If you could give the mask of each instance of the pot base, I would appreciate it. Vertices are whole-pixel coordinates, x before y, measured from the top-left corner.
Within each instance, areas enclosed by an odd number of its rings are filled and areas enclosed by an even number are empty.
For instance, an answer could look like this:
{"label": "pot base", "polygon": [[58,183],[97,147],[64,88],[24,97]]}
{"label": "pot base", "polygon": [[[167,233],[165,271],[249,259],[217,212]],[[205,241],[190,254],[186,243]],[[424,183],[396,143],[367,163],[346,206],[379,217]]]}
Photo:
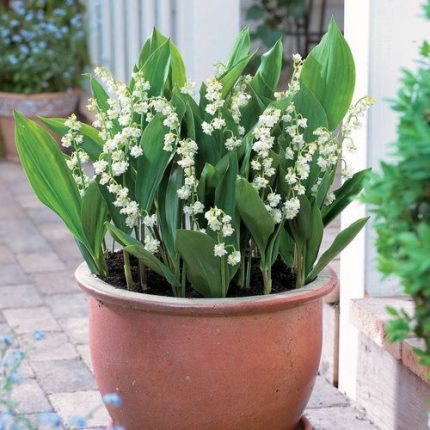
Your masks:
{"label": "pot base", "polygon": [[[298,425],[295,430],[313,430],[312,424],[310,422],[305,416],[303,416],[300,421]],[[108,425],[107,430],[111,430],[113,427],[112,422]]]}

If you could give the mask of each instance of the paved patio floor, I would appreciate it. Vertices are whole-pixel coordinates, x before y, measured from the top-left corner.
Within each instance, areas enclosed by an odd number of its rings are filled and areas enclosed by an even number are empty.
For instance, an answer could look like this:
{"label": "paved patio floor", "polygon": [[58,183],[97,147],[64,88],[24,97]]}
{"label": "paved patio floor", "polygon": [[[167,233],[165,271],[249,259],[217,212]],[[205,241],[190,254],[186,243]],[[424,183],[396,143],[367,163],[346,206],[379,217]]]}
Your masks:
{"label": "paved patio floor", "polygon": [[[87,328],[87,297],[76,287],[73,277],[74,270],[81,261],[80,255],[71,237],[59,218],[35,199],[19,165],[0,161],[0,335],[14,330],[22,347],[28,351],[28,358],[22,368],[23,381],[15,388],[14,397],[19,403],[19,412],[35,418],[38,413],[56,411],[66,423],[70,417],[77,415],[83,416],[99,405],[99,410],[88,423],[88,429],[104,429],[108,419],[100,398],[91,369],[88,349]],[[343,395],[319,376],[311,401],[306,412],[316,429],[339,430],[364,430],[377,429],[366,418],[364,414],[351,406]],[[35,342],[31,335],[35,330],[44,330],[47,335],[45,339]]]}

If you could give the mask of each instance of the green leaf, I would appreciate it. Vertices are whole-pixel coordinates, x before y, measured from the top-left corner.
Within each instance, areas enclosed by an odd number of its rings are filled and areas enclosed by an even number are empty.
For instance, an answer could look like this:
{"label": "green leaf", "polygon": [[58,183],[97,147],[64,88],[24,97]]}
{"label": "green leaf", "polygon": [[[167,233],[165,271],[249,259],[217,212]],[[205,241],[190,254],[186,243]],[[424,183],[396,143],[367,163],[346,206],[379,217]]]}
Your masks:
{"label": "green leaf", "polygon": [[236,203],[241,218],[251,234],[261,254],[264,255],[270,237],[274,231],[275,225],[272,217],[269,213],[255,188],[244,178],[238,178],[236,182]]}
{"label": "green leaf", "polygon": [[67,166],[63,155],[57,143],[49,133],[40,126],[32,121],[27,119],[20,113],[14,112],[16,124],[16,144],[19,157],[23,168],[34,192],[41,202],[58,214],[75,237],[83,243],[87,242],[81,225],[81,200],[78,190],[71,173]]}
{"label": "green leaf", "polygon": [[225,72],[219,79],[219,80],[223,87],[221,93],[224,100],[228,94],[244,71],[249,62],[253,55],[254,54],[250,54],[245,57],[238,62],[232,67]]}
{"label": "green leaf", "polygon": [[97,264],[99,272],[103,273],[106,269],[106,265],[102,251],[101,246],[106,230],[105,224],[108,217],[108,209],[96,181],[92,181],[86,190],[82,200],[81,217],[83,229]]}
{"label": "green leaf", "polygon": [[322,270],[345,248],[356,236],[364,226],[369,218],[370,217],[365,217],[358,220],[353,223],[348,227],[343,230],[338,234],[330,247],[322,254],[317,263],[309,274],[306,279],[306,283],[313,281]]}
{"label": "green leaf", "polygon": [[280,234],[279,251],[286,265],[292,268],[294,265],[294,249],[295,245],[294,241],[289,234],[285,228],[282,228]]}
{"label": "green leaf", "polygon": [[109,105],[107,101],[109,97],[108,96],[105,90],[101,84],[92,76],[90,76],[90,84],[92,92],[93,97],[96,101],[98,107],[101,111],[105,112],[109,109]]}
{"label": "green leaf", "polygon": [[322,105],[309,88],[303,82],[301,84],[300,90],[294,95],[292,100],[296,108],[297,113],[301,114],[305,118],[307,118],[307,126],[304,132],[304,137],[307,143],[315,140],[314,131],[319,127],[328,128],[328,122],[327,115]]}
{"label": "green leaf", "polygon": [[230,216],[234,217],[236,204],[235,202],[236,180],[238,170],[237,155],[235,151],[233,151],[226,155],[228,162],[228,167],[225,173],[220,181],[218,181],[215,192],[215,203],[217,207],[221,209]]}
{"label": "green leaf", "polygon": [[149,211],[151,208],[156,194],[172,155],[172,153],[163,149],[164,143],[164,135],[168,132],[168,128],[163,125],[164,116],[161,114],[157,114],[148,125],[141,136],[141,146],[143,150],[143,155],[138,158],[137,167],[136,188],[135,193],[137,201],[142,209]]}
{"label": "green leaf", "polygon": [[305,267],[305,274],[309,273],[314,265],[319,252],[323,236],[324,227],[323,225],[321,213],[319,207],[315,201],[312,206],[310,217],[311,217],[311,234],[306,242]]}
{"label": "green leaf", "polygon": [[151,87],[148,93],[151,96],[159,96],[163,94],[164,86],[168,78],[170,69],[171,60],[170,49],[170,45],[169,41],[166,41],[151,54],[141,69],[146,80],[150,83]]}
{"label": "green leaf", "polygon": [[184,62],[180,53],[175,44],[170,40],[169,41],[171,61],[171,82],[172,88],[179,87],[179,88],[183,87],[186,82],[186,70]]}
{"label": "green leaf", "polygon": [[182,213],[182,205],[176,191],[182,186],[183,180],[183,169],[176,166],[171,169],[170,175],[165,175],[160,187],[158,194],[158,211],[160,219],[161,235],[164,243],[172,261],[177,261],[177,255],[175,247],[176,232],[179,227]]}
{"label": "green leaf", "polygon": [[282,41],[280,38],[270,50],[261,56],[261,63],[251,83],[252,87],[259,96],[273,98],[273,93],[276,89],[278,84],[282,68],[283,52],[283,46]]}
{"label": "green leaf", "polygon": [[180,286],[175,276],[171,270],[167,266],[151,253],[145,250],[142,244],[137,245],[128,245],[124,247],[125,251],[133,255],[144,263],[144,265],[148,267],[159,275],[164,277],[169,284],[176,289]]}
{"label": "green leaf", "polygon": [[141,69],[148,60],[151,55],[161,46],[167,42],[170,50],[170,69],[169,73],[170,79],[170,85],[173,90],[175,86],[182,87],[186,81],[186,74],[185,65],[181,56],[175,44],[168,38],[162,34],[155,28],[154,28],[150,39],[147,40],[144,45],[139,56],[138,69]]}
{"label": "green leaf", "polygon": [[304,62],[300,77],[301,81],[310,89],[320,102],[327,114],[329,129],[334,130],[342,120],[348,109],[351,103],[355,84],[355,68],[353,58],[350,49],[341,32],[332,18],[328,31],[321,41],[310,53]]}
{"label": "green leaf", "polygon": [[296,217],[289,221],[288,220],[288,224],[292,233],[294,240],[302,244],[311,237],[312,232],[312,228],[311,205],[308,199],[305,195],[298,196],[300,203],[300,209]]}
{"label": "green leaf", "polygon": [[227,69],[229,69],[249,54],[250,46],[250,39],[249,28],[245,26],[241,31],[235,42],[231,52],[229,56],[229,59],[227,63]]}
{"label": "green leaf", "polygon": [[[99,156],[102,151],[104,142],[100,137],[97,130],[91,126],[84,123],[80,122],[80,127],[79,134],[83,136],[83,141],[81,145],[84,150],[88,155],[92,161],[98,160]],[[50,129],[57,134],[62,137],[69,131],[68,127],[63,124],[67,119],[57,118],[49,118],[39,117],[40,120]]]}
{"label": "green leaf", "polygon": [[204,296],[213,298],[222,296],[221,281],[221,258],[214,256],[214,250],[215,242],[209,235],[197,231],[185,230],[178,230],[176,238],[176,248],[183,259],[185,263],[187,276],[193,288]]}
{"label": "green leaf", "polygon": [[356,173],[349,179],[338,189],[334,192],[335,196],[335,199],[331,205],[322,208],[323,222],[325,226],[327,225],[348,206],[353,199],[363,188],[365,182],[371,169],[365,169]]}
{"label": "green leaf", "polygon": [[42,127],[15,111],[14,115],[16,124],[15,139],[18,153],[22,167],[31,185],[34,192],[41,202],[59,215],[76,240],[84,258],[93,272],[96,266],[93,258],[92,249],[89,244],[81,222],[81,199],[78,190],[71,173],[67,166],[63,155],[57,143],[49,133]]}
{"label": "green leaf", "polygon": [[264,10],[261,6],[257,5],[253,5],[247,10],[246,17],[247,20],[259,20],[263,18],[265,14]]}

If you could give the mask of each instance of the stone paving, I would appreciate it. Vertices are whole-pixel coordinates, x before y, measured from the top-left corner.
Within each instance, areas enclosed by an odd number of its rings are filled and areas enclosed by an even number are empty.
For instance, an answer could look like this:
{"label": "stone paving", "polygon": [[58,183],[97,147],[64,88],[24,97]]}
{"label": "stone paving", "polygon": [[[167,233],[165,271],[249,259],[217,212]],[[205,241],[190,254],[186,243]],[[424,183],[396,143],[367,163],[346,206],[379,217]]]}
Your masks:
{"label": "stone paving", "polygon": [[[56,411],[65,423],[73,416],[83,416],[96,409],[98,410],[88,422],[88,429],[104,429],[109,417],[104,409],[92,374],[88,348],[87,331],[87,298],[76,286],[73,277],[74,270],[81,261],[81,257],[70,235],[56,215],[42,205],[34,196],[19,165],[0,161],[0,334],[6,334],[13,329],[23,349],[27,350],[27,358],[21,370],[22,381],[13,392],[14,399],[19,402],[19,413],[34,419],[40,412]],[[350,406],[346,398],[327,382],[319,377],[306,413],[317,430],[364,430],[377,429],[366,418],[363,413]],[[44,330],[47,335],[45,339],[34,341],[31,334],[36,330]]]}

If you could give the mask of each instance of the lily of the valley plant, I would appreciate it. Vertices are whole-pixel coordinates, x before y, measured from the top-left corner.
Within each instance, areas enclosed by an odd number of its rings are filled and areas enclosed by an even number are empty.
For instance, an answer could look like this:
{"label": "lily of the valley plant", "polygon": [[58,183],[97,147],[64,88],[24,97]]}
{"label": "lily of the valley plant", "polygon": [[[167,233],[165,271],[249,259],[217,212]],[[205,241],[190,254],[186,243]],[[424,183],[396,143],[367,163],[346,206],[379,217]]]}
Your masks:
{"label": "lily of the valley plant", "polygon": [[[348,204],[361,189],[365,170],[351,176],[341,156],[344,151],[354,150],[351,134],[372,100],[366,96],[351,105],[356,75],[349,46],[333,21],[328,32],[304,61],[297,53],[294,57],[294,72],[286,91],[277,91],[281,68],[283,49],[280,40],[262,57],[261,64],[254,76],[246,75],[245,70],[252,57],[248,29],[241,32],[226,63],[201,85],[198,98],[193,92],[193,84],[186,79],[184,64],[174,44],[155,30],[144,46],[128,85],[117,81],[104,69],[96,69],[91,81],[93,97],[89,105],[97,117],[92,126],[80,122],[73,116],[67,119],[41,119],[49,128],[62,136],[62,145],[72,150],[71,155],[64,155],[48,132],[16,112],[16,139],[22,164],[37,196],[61,217],[75,238],[92,273],[104,277],[107,273],[107,234],[122,246],[127,287],[131,290],[145,290],[147,268],[164,277],[170,283],[174,296],[183,296],[189,286],[206,297],[225,297],[233,282],[246,289],[250,284],[251,263],[257,258],[264,282],[264,294],[272,293],[272,264],[279,258],[294,271],[297,288],[315,279],[321,271],[353,238],[367,221],[361,218],[339,234],[329,249],[318,258],[324,229]],[[129,255],[138,257],[141,279],[133,279]],[[333,190],[334,177],[338,168],[348,177],[339,189]]]}

